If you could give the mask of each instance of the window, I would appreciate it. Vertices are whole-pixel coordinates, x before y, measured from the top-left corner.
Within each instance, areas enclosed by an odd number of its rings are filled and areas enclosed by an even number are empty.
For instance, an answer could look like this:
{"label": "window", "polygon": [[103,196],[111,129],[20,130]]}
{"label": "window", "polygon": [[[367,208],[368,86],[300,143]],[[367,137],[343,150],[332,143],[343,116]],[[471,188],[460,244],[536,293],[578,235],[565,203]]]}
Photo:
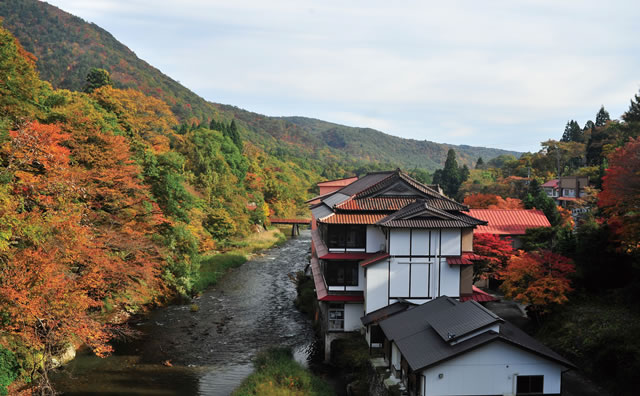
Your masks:
{"label": "window", "polygon": [[543,375],[537,375],[535,376],[517,376],[516,391],[517,395],[526,395],[543,394]]}
{"label": "window", "polygon": [[358,270],[359,272],[358,262],[354,261],[328,261],[326,265],[326,274],[325,278],[328,286],[358,286]]}
{"label": "window", "polygon": [[328,312],[329,319],[328,324],[328,331],[340,331],[344,330],[344,304],[330,304]]}
{"label": "window", "polygon": [[575,190],[573,189],[563,189],[563,196],[568,197],[575,197]]}
{"label": "window", "polygon": [[327,246],[330,248],[366,248],[366,225],[330,225],[328,229],[328,237]]}

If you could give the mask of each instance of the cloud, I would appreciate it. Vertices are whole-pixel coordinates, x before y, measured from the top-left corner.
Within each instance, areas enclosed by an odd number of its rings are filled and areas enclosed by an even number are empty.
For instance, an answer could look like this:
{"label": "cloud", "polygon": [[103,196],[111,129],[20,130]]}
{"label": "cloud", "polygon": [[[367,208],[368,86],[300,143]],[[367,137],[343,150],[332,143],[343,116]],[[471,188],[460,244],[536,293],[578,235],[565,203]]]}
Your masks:
{"label": "cloud", "polygon": [[[635,2],[611,1],[604,7],[597,1],[508,0],[432,2],[414,1],[392,2],[375,0],[346,2],[334,0],[321,1],[289,0],[258,1],[184,0],[180,2],[144,0],[49,0],[53,4],[106,28],[144,59],[209,100],[232,104],[273,115],[291,114],[330,117],[329,121],[370,126],[396,135],[456,143],[513,148],[527,144],[530,150],[537,150],[537,143],[550,137],[548,132],[562,129],[567,119],[574,118],[584,124],[603,103],[614,117],[621,115],[640,86],[640,46],[637,23],[640,7]],[[514,131],[523,136],[513,140]]]}

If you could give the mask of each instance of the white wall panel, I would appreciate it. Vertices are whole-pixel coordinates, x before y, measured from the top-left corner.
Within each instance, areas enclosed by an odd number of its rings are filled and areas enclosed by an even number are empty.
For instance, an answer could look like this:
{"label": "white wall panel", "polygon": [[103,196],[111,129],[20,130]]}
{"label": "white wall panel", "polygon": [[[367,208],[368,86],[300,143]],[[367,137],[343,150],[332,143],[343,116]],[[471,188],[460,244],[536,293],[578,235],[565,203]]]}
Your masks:
{"label": "white wall panel", "polygon": [[397,259],[395,258],[391,260],[390,285],[389,295],[393,297],[405,297],[409,295],[409,268],[408,259]]}
{"label": "white wall panel", "polygon": [[415,260],[412,260],[411,269],[411,290],[410,297],[428,297],[428,282],[429,268],[430,264],[425,261],[416,262]]}
{"label": "white wall panel", "polygon": [[373,253],[386,250],[386,242],[385,235],[379,227],[375,227],[369,224],[366,229],[366,252]]}
{"label": "white wall panel", "polygon": [[442,247],[441,254],[447,256],[457,256],[461,255],[461,229],[442,229],[442,240],[441,238]]}
{"label": "white wall panel", "polygon": [[365,295],[366,313],[369,313],[383,307],[388,305],[388,261],[384,260],[374,264],[367,266],[366,286]]}
{"label": "white wall panel", "polygon": [[429,245],[429,231],[427,230],[413,229],[411,234],[412,238],[411,255],[428,255]]}
{"label": "white wall panel", "polygon": [[452,297],[460,297],[460,266],[456,265],[450,266],[443,258],[441,267],[440,284],[441,289],[440,291],[440,295],[446,295]]}
{"label": "white wall panel", "polygon": [[390,255],[409,255],[410,247],[410,234],[408,229],[394,229],[390,231]]}
{"label": "white wall panel", "polygon": [[363,304],[345,304],[345,312],[344,331],[356,331],[360,329],[362,325],[360,319],[364,315],[363,310]]}
{"label": "white wall panel", "polygon": [[440,242],[440,230],[438,229],[433,229],[435,230],[431,230],[431,237],[430,254],[431,256],[435,256],[440,254],[439,246]]}

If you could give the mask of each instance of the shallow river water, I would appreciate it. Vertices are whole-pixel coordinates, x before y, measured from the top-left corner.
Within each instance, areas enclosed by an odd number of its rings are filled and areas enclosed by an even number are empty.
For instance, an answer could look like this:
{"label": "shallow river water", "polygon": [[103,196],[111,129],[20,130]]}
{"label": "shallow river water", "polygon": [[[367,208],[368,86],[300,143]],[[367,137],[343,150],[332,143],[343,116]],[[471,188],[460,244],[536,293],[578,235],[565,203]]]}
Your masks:
{"label": "shallow river water", "polygon": [[288,241],[282,246],[269,250],[230,272],[213,288],[194,301],[199,307],[198,312],[191,312],[189,305],[176,305],[156,310],[145,320],[135,325],[144,334],[140,340],[116,346],[116,352],[108,358],[100,359],[88,353],[82,353],[54,377],[56,389],[70,395],[229,395],[253,370],[251,359],[260,350],[271,345],[281,345],[291,347],[297,360],[304,364],[308,363],[315,351],[314,334],[309,320],[292,305],[296,295],[293,274],[305,268],[310,241],[310,231],[302,231],[300,236]]}

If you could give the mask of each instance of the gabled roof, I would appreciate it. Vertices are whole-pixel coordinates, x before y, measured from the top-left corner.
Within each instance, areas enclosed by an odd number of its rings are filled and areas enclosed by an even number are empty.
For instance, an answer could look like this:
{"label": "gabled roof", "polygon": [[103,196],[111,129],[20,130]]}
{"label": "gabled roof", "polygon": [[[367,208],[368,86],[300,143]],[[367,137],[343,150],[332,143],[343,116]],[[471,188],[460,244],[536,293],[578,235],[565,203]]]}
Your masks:
{"label": "gabled roof", "polygon": [[[435,365],[492,342],[500,341],[517,347],[567,367],[575,367],[571,363],[511,324],[503,320],[474,301],[460,303],[447,297],[441,297],[380,321],[380,325],[386,337],[397,345],[402,355],[414,371],[419,371]],[[498,331],[491,330],[497,327]]]}
{"label": "gabled roof", "polygon": [[559,179],[555,179],[548,181],[541,185],[541,187],[546,187],[557,188],[559,184]]}
{"label": "gabled roof", "polygon": [[377,310],[371,312],[365,316],[361,317],[361,321],[364,326],[366,326],[372,323],[376,323],[400,312],[402,312],[417,305],[404,300],[403,301],[399,301],[381,308]]}
{"label": "gabled roof", "polygon": [[350,178],[346,178],[331,180],[326,181],[317,183],[318,186],[327,187],[343,187],[348,185],[352,183],[357,180],[358,180],[358,177],[348,177]]}
{"label": "gabled roof", "polygon": [[510,210],[488,209],[470,209],[469,214],[473,217],[486,221],[488,225],[480,225],[475,231],[475,233],[482,234],[509,235],[524,235],[529,228],[546,227],[551,226],[548,220],[542,211],[535,209],[522,209]]}
{"label": "gabled roof", "polygon": [[479,225],[486,224],[486,222],[474,218],[461,213],[451,213],[430,206],[427,200],[420,199],[415,202],[392,214],[378,221],[376,224],[383,227],[388,227],[395,228],[399,227],[403,228],[407,227],[418,228],[457,228],[472,227]]}

